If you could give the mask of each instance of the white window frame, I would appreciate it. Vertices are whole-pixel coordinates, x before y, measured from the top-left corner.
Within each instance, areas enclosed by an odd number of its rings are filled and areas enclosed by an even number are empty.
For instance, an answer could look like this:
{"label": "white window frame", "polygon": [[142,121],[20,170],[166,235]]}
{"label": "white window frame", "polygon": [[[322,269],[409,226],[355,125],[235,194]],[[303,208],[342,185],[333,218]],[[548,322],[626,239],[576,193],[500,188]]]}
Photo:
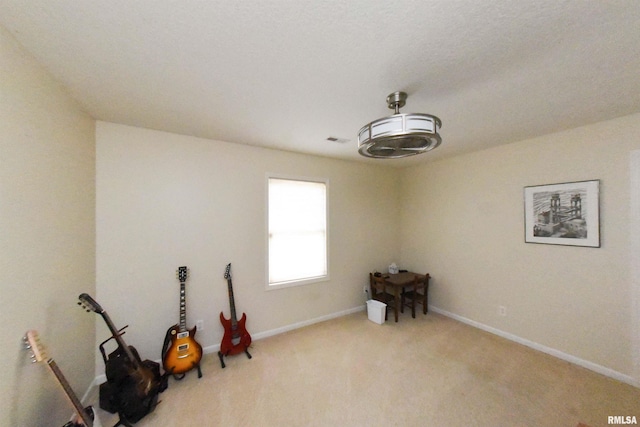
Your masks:
{"label": "white window frame", "polygon": [[[330,280],[329,243],[330,245],[329,232],[329,179],[325,178],[316,178],[267,173],[265,183],[266,189],[265,194],[266,204],[265,215],[266,257],[265,270],[266,274],[265,287],[266,290],[272,290],[307,285]],[[325,240],[326,274],[314,277],[297,279],[282,282],[270,283],[270,263],[269,259],[270,255],[270,235],[271,231],[269,227],[269,191],[271,179],[308,182],[325,184]]]}

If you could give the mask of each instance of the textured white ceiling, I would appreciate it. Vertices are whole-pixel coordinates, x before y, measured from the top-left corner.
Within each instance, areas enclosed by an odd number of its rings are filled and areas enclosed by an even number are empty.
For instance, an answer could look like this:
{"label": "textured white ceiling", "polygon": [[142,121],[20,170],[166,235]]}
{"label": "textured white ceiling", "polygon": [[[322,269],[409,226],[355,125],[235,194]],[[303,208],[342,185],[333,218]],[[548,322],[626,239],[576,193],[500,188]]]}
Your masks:
{"label": "textured white ceiling", "polygon": [[[494,146],[624,115],[640,112],[640,0],[524,0],[494,1],[468,0],[262,0],[258,1],[186,0],[0,0],[0,21],[70,92],[95,119],[202,137],[334,157],[404,166]],[[430,113],[442,118],[442,146],[427,154],[399,160],[366,160],[357,154],[357,131],[368,122],[393,113],[386,107],[385,96],[400,89],[410,94],[403,112]],[[329,136],[350,139],[347,143],[327,142]]]}

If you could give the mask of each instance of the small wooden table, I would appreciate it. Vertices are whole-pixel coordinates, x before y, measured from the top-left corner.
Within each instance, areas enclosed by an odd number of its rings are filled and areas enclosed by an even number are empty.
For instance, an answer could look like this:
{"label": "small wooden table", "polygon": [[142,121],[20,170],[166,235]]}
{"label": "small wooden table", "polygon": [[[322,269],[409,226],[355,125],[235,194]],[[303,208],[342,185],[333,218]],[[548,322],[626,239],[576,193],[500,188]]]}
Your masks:
{"label": "small wooden table", "polygon": [[417,276],[419,280],[424,281],[426,275],[417,273],[409,272],[403,272],[395,274],[391,274],[387,273],[382,275],[386,279],[386,283],[393,286],[394,290],[395,304],[394,311],[395,317],[395,321],[398,322],[398,316],[400,305],[400,294],[405,286],[413,285],[414,279]]}

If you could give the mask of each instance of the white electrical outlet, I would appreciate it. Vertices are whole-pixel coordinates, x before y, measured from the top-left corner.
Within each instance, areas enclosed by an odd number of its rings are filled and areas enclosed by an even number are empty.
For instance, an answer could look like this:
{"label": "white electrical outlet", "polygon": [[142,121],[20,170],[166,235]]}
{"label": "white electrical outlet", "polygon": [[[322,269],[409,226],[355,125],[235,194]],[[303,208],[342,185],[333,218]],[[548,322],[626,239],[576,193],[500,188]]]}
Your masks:
{"label": "white electrical outlet", "polygon": [[507,316],[507,311],[505,306],[498,306],[498,312],[497,312],[499,316]]}
{"label": "white electrical outlet", "polygon": [[204,321],[202,320],[198,320],[196,323],[196,328],[199,332],[200,331],[204,329]]}

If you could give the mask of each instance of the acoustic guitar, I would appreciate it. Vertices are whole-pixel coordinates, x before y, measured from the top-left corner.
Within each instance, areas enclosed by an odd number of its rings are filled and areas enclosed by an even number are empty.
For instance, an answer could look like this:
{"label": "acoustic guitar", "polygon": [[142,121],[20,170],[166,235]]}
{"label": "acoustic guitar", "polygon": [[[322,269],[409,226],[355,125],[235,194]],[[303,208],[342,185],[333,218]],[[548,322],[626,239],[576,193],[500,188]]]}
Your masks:
{"label": "acoustic guitar", "polygon": [[[142,361],[136,349],[132,346],[127,346],[122,337],[126,326],[119,330],[115,326],[107,312],[88,294],[84,293],[79,296],[78,304],[88,311],[92,311],[100,315],[107,325],[112,335],[109,339],[114,339],[119,347],[110,354],[107,360],[103,351],[103,358],[105,358],[105,373],[108,381],[101,385],[100,393],[101,407],[111,412],[111,408],[115,409],[120,416],[120,424],[130,425],[129,422],[136,422],[154,410],[158,403],[158,394],[166,388],[157,363],[148,360]],[[109,403],[107,407],[103,406],[103,387]]]}
{"label": "acoustic guitar", "polygon": [[250,335],[246,329],[246,314],[243,313],[241,319],[237,320],[233,291],[231,273],[231,262],[226,267],[225,275],[224,276],[227,281],[230,306],[231,316],[229,320],[225,318],[223,312],[220,312],[220,320],[224,329],[224,333],[218,354],[223,369],[225,367],[223,356],[234,355],[244,352],[250,360],[252,357],[248,350],[252,340]]}
{"label": "acoustic guitar", "polygon": [[180,283],[180,314],[179,323],[171,327],[167,332],[163,353],[163,367],[166,372],[173,375],[183,374],[194,368],[198,368],[198,378],[202,376],[200,367],[200,363],[203,353],[201,345],[195,340],[196,328],[195,326],[189,331],[186,326],[186,308],[185,285],[188,275],[188,268],[185,266],[177,268],[177,277]]}
{"label": "acoustic guitar", "polygon": [[91,406],[84,408],[78,398],[73,391],[68,382],[54,360],[47,355],[45,347],[40,341],[37,331],[31,330],[23,337],[25,348],[31,351],[31,358],[34,363],[39,362],[45,362],[49,369],[55,376],[75,410],[75,416],[73,421],[67,423],[62,427],[78,427],[82,426],[89,427],[101,427],[100,422]]}

